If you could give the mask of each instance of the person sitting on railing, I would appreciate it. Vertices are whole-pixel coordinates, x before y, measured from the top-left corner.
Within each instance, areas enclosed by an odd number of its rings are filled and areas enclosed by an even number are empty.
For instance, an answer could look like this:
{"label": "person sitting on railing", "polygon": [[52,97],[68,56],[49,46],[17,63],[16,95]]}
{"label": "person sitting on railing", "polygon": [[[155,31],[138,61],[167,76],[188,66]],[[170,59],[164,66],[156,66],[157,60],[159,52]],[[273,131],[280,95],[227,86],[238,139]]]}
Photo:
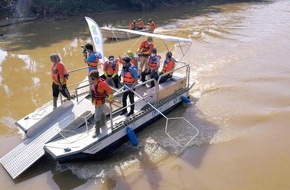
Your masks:
{"label": "person sitting on railing", "polygon": [[68,90],[66,85],[68,77],[69,76],[65,66],[61,61],[61,59],[59,55],[55,53],[53,53],[50,55],[50,59],[53,64],[51,71],[52,81],[53,81],[52,85],[53,97],[53,109],[57,108],[57,101],[59,93],[59,92],[69,100],[71,99],[70,96],[70,94]]}
{"label": "person sitting on railing", "polygon": [[110,103],[114,101],[114,98],[113,91],[103,78],[99,77],[99,72],[96,70],[94,70],[90,72],[89,76],[93,82],[92,86],[91,84],[91,89],[92,103],[94,103],[95,107],[94,119],[95,121],[95,133],[93,136],[93,138],[97,137],[100,133],[100,128],[104,126],[105,124],[104,104],[105,102],[106,97],[109,96],[108,100]]}
{"label": "person sitting on railing", "polygon": [[113,55],[111,55],[107,58],[110,59],[104,63],[103,66],[103,70],[104,74],[101,77],[105,79],[108,84],[111,84],[113,79],[113,85],[117,88],[118,88],[119,80],[118,74],[119,68],[119,66],[116,59],[115,59]]}
{"label": "person sitting on railing", "polygon": [[[151,52],[151,54],[148,58],[147,62],[148,68],[143,71],[141,75],[141,78],[142,82],[146,82],[145,81],[146,76],[150,74],[150,78],[152,79],[157,77],[158,79],[158,71],[160,64],[160,58],[162,58],[158,55],[157,54],[157,49],[155,48],[153,48]],[[151,88],[155,86],[154,81],[151,81]]]}
{"label": "person sitting on railing", "polygon": [[[165,75],[160,78],[159,84],[163,83],[164,82],[168,79],[172,77],[173,73],[173,70],[175,66],[176,61],[173,57],[172,59],[172,54],[171,52],[167,52],[166,55],[166,59],[164,61],[163,67],[161,72],[159,73],[159,77],[160,76],[165,73],[169,73]],[[158,76],[157,78],[154,79],[158,80]]]}

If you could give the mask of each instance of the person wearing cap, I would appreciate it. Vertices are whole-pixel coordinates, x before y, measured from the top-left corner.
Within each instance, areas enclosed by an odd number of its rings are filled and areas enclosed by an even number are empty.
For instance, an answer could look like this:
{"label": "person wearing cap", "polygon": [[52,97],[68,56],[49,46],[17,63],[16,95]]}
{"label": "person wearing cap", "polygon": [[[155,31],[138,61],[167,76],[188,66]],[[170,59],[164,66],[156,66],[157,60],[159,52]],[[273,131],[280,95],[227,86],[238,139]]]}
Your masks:
{"label": "person wearing cap", "polygon": [[145,64],[148,58],[151,53],[151,51],[154,47],[153,40],[153,38],[149,36],[146,41],[143,41],[140,45],[138,50],[137,51],[137,52],[139,56],[139,60],[138,60],[140,63],[139,71],[139,75],[140,77],[142,72],[143,70],[144,65],[146,70],[147,69],[147,65]]}
{"label": "person wearing cap", "polygon": [[[158,78],[158,71],[160,64],[160,58],[162,58],[158,55],[157,54],[157,49],[155,48],[153,48],[151,52],[151,55],[148,57],[147,62],[148,68],[143,71],[141,75],[141,81],[143,82],[147,81],[145,79],[147,75],[151,75],[150,76],[151,79],[156,78],[154,79]],[[151,88],[155,86],[154,81],[151,81]]]}
{"label": "person wearing cap", "polygon": [[91,86],[91,92],[92,102],[95,106],[94,121],[95,119],[95,132],[93,136],[93,138],[97,137],[100,133],[100,128],[104,126],[105,124],[104,104],[105,102],[106,97],[108,96],[108,100],[111,104],[114,100],[114,98],[113,91],[103,78],[99,77],[99,72],[96,70],[92,70],[89,75],[89,76],[93,82]]}
{"label": "person wearing cap", "polygon": [[52,81],[53,102],[53,109],[56,109],[57,107],[57,101],[59,93],[60,91],[62,95],[68,99],[66,100],[70,100],[70,94],[68,90],[66,85],[68,77],[69,76],[65,66],[62,62],[61,58],[58,54],[54,53],[53,52],[50,56],[50,59],[53,64],[51,71]]}
{"label": "person wearing cap", "polygon": [[136,21],[134,20],[132,20],[129,25],[129,29],[132,30],[136,30]]}
{"label": "person wearing cap", "polygon": [[137,26],[137,30],[141,30],[145,29],[145,25],[141,18],[139,18],[138,21]]}
{"label": "person wearing cap", "polygon": [[103,70],[104,74],[101,77],[105,79],[108,84],[109,82],[109,84],[113,81],[115,87],[118,88],[119,80],[118,74],[119,68],[117,61],[112,54],[108,57],[108,61],[106,61],[103,65]]}
{"label": "person wearing cap", "polygon": [[133,64],[134,65],[137,71],[138,71],[138,55],[133,53],[131,50],[129,50],[126,52],[128,57],[130,57],[131,61],[130,60],[131,64]]}
{"label": "person wearing cap", "polygon": [[147,24],[150,30],[155,30],[156,26],[156,25],[150,17],[148,24],[147,22]]}
{"label": "person wearing cap", "polygon": [[[82,52],[84,53],[84,61],[88,66],[88,73],[89,73],[93,70],[98,70],[99,59],[103,58],[102,57],[101,53],[100,53],[96,51],[94,51],[94,48],[92,44],[88,43],[84,46],[84,47],[86,51]],[[88,76],[89,80],[89,84],[91,85],[93,81]]]}
{"label": "person wearing cap", "polygon": [[[176,60],[172,57],[172,53],[171,52],[167,52],[166,55],[166,59],[164,61],[163,67],[161,73],[160,71],[159,76],[165,73],[169,73],[165,75],[160,77],[159,84],[160,84],[164,82],[170,78],[172,78],[173,72],[174,67],[175,67]],[[158,77],[154,78],[157,80],[158,80]]]}
{"label": "person wearing cap", "polygon": [[[134,107],[135,109],[134,100],[134,87],[138,82],[138,73],[136,69],[133,64],[130,63],[130,58],[126,56],[122,58],[123,67],[122,68],[121,75],[123,82],[124,86],[124,90],[130,89],[128,91],[124,92],[122,98],[123,108],[121,114],[122,115],[128,114],[127,115],[127,117],[133,114],[134,114]],[[131,104],[129,114],[127,111],[127,99],[128,95]]]}

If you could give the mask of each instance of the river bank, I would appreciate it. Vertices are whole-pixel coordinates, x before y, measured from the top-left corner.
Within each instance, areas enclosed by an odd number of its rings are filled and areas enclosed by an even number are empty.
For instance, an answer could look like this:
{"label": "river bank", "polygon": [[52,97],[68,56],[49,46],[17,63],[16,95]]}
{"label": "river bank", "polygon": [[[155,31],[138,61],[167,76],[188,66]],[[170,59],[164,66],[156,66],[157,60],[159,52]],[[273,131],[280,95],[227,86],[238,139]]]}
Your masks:
{"label": "river bank", "polygon": [[[61,20],[73,16],[77,16],[86,13],[90,14],[95,13],[106,13],[112,11],[117,11],[121,10],[133,12],[140,12],[141,15],[145,12],[149,13],[157,9],[167,7],[171,7],[188,4],[189,5],[214,5],[212,4],[220,5],[229,3],[240,2],[249,2],[246,0],[181,0],[175,0],[173,1],[169,0],[149,1],[141,2],[143,1],[116,1],[112,0],[108,1],[95,1],[95,4],[90,3],[86,3],[85,0],[77,1],[66,0],[64,1],[35,1],[31,0],[19,1],[4,1],[0,3],[0,27],[7,26],[8,25],[34,20],[30,18],[39,19],[46,19],[51,18],[55,20]],[[264,0],[255,0],[259,2]]]}
{"label": "river bank", "polygon": [[119,1],[111,0],[105,1],[97,0],[93,3],[89,3],[89,1],[85,0],[74,1],[70,0],[58,1],[59,0],[41,1],[25,0],[21,1],[15,0],[5,0],[0,3],[0,20],[3,19],[21,18],[28,17],[40,17],[67,16],[76,16],[85,13],[105,12],[113,10],[141,11],[151,11],[156,8],[172,6],[180,4],[189,3],[205,3],[208,1],[202,0],[175,0],[143,1],[133,1],[129,0],[125,1]]}
{"label": "river bank", "polygon": [[3,27],[15,24],[26,22],[33,21],[37,19],[34,17],[26,17],[24,18],[13,18],[0,20],[0,27]]}

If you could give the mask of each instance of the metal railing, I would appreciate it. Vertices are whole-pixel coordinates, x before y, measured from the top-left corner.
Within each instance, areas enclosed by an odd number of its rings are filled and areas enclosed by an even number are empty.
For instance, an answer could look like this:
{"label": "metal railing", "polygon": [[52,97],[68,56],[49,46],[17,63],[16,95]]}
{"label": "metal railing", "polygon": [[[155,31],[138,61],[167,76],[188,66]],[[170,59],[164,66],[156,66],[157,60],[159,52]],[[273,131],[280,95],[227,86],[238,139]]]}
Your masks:
{"label": "metal railing", "polygon": [[[186,78],[186,88],[189,88],[190,84],[190,66],[184,62],[176,62],[181,64],[183,65],[176,68],[172,71],[165,73],[159,76],[158,80],[155,80],[154,78],[138,84],[134,87],[137,89],[141,88],[144,85],[149,84],[153,81],[155,85],[155,89],[154,91],[150,91],[150,94],[145,93],[147,94],[144,96],[141,97],[145,99],[146,99],[150,97],[152,98],[153,96],[153,105],[158,104],[159,102],[159,94],[160,88],[159,84],[161,77],[162,77],[168,74],[180,71],[184,69],[185,70],[185,74],[184,78]],[[73,93],[72,98],[76,98],[77,103],[78,102],[80,96],[85,97],[86,94],[89,94],[89,90],[89,85],[88,80],[83,80],[83,81],[68,85],[68,88],[73,88]],[[112,87],[112,89],[114,92],[114,96],[117,97],[123,95],[124,93],[129,91],[129,89],[124,89],[123,87],[119,89]],[[121,111],[144,100],[140,99],[133,104],[130,104],[125,107],[123,107],[113,110],[111,110],[110,114],[114,115]],[[87,69],[89,67],[81,67],[83,68],[79,68],[69,71],[70,74],[81,70]],[[85,91],[81,93],[77,93],[84,88],[88,88],[88,90]],[[85,118],[86,122],[86,127],[88,131],[87,122],[87,118]],[[82,86],[79,85],[83,83],[88,83]]]}

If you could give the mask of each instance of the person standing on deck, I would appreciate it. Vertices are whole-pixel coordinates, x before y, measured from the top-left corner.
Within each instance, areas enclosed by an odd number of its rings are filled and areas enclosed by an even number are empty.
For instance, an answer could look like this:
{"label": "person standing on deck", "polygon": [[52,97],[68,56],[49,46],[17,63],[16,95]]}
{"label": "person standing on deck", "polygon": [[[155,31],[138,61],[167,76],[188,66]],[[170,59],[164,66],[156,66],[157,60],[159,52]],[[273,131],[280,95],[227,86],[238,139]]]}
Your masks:
{"label": "person standing on deck", "polygon": [[95,121],[95,133],[92,138],[96,138],[100,133],[100,128],[104,126],[105,124],[105,120],[104,107],[105,99],[108,95],[109,96],[108,100],[111,104],[114,100],[114,98],[113,91],[103,78],[99,77],[99,72],[96,70],[92,70],[89,75],[89,76],[93,82],[92,86],[91,84],[91,89],[92,103],[94,103],[95,107],[94,119]]}
{"label": "person standing on deck", "polygon": [[[148,58],[147,62],[148,68],[143,71],[141,75],[141,79],[143,83],[144,82],[147,80],[145,80],[146,76],[150,74],[150,77],[151,79],[156,78],[154,79],[158,78],[158,71],[160,64],[160,58],[162,58],[158,55],[157,54],[157,49],[155,48],[153,48],[151,52],[151,54]],[[155,85],[154,81],[151,81],[151,88],[155,86]]]}
{"label": "person standing on deck", "polygon": [[139,60],[138,61],[140,62],[139,69],[138,73],[140,77],[143,70],[144,65],[145,65],[145,69],[147,69],[148,68],[146,63],[148,58],[151,53],[151,50],[154,48],[153,39],[152,37],[148,37],[146,41],[143,41],[140,45],[139,50],[138,48],[137,52],[139,56]]}
{"label": "person standing on deck", "polygon": [[107,83],[109,83],[110,84],[113,79],[115,89],[116,88],[118,88],[119,84],[119,78],[118,74],[119,68],[118,61],[113,57],[115,56],[111,55],[108,58],[109,60],[105,62],[103,66],[103,70],[104,74],[101,77],[105,79]]}
{"label": "person standing on deck", "polygon": [[[130,89],[127,92],[123,93],[122,101],[123,105],[123,109],[121,113],[121,115],[123,115],[128,114],[127,115],[127,117],[133,114],[134,114],[134,107],[135,109],[134,100],[134,92],[132,92],[136,89],[134,87],[138,82],[138,72],[134,66],[134,65],[129,62],[131,61],[129,57],[124,57],[123,59],[122,57],[123,67],[121,72],[122,80],[123,78],[124,90]],[[130,108],[130,112],[127,114],[127,99],[128,95],[131,104]]]}
{"label": "person standing on deck", "polygon": [[[94,70],[98,70],[99,59],[103,58],[102,57],[102,56],[99,52],[95,51],[94,50],[93,45],[89,43],[87,43],[84,47],[84,52],[83,50],[84,57],[84,61],[88,66],[88,73],[89,73]],[[89,85],[90,87],[93,82],[89,76],[88,77],[89,81]]]}
{"label": "person standing on deck", "polygon": [[50,55],[50,59],[53,64],[51,71],[52,81],[53,102],[53,109],[56,109],[57,107],[57,101],[59,93],[60,91],[62,95],[68,99],[66,100],[70,100],[70,94],[68,90],[66,85],[68,77],[69,76],[65,66],[61,61],[61,59],[59,55],[55,53],[53,53]]}
{"label": "person standing on deck", "polygon": [[133,53],[131,50],[128,50],[126,53],[129,58],[131,59],[130,63],[134,65],[137,71],[138,71],[138,55]]}

